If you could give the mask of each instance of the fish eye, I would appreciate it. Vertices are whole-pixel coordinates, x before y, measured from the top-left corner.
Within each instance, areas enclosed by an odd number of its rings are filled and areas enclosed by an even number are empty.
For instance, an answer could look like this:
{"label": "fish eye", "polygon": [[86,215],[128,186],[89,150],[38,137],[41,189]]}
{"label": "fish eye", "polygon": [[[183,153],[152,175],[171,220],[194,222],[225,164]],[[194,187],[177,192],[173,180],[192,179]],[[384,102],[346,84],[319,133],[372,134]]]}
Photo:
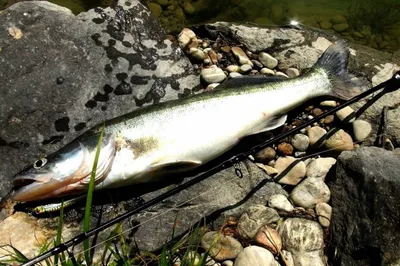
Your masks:
{"label": "fish eye", "polygon": [[42,158],[34,162],[33,166],[35,169],[39,169],[44,166],[47,162],[47,159],[46,158]]}

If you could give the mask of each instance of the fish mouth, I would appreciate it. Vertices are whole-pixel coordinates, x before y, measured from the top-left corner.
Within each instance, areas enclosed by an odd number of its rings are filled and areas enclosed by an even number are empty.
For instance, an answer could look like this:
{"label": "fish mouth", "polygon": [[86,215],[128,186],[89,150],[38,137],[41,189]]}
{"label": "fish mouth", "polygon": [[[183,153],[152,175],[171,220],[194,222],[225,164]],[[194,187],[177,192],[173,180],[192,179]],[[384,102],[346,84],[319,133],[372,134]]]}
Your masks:
{"label": "fish mouth", "polygon": [[[81,193],[88,189],[90,181],[95,154],[95,150],[90,152],[83,144],[80,144],[79,158],[71,163],[80,162],[69,167],[77,169],[68,172],[68,174],[63,175],[58,168],[68,167],[68,161],[66,160],[55,163],[55,167],[50,167],[48,170],[36,171],[32,169],[15,177],[13,183],[16,190],[11,196],[11,200],[22,202],[34,201],[54,197],[61,197],[67,195]],[[105,178],[111,169],[116,152],[116,147],[114,139],[109,139],[104,147],[101,148],[95,175],[94,180],[96,185]],[[61,156],[67,158],[68,154]]]}

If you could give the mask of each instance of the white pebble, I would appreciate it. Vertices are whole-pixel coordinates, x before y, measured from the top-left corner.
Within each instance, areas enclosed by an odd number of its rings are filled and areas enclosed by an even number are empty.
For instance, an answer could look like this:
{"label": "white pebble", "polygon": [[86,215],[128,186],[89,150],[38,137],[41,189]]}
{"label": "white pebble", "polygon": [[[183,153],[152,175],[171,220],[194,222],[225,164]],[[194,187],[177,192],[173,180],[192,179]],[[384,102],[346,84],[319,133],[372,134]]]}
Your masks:
{"label": "white pebble", "polygon": [[239,72],[241,68],[239,67],[241,66],[233,65],[228,65],[230,66],[226,67],[226,70],[229,72]]}
{"label": "white pebble", "polygon": [[287,78],[289,78],[285,73],[278,71],[275,73],[275,75],[280,76]]}
{"label": "white pebble", "polygon": [[204,68],[201,72],[201,76],[204,81],[209,84],[213,83],[217,83],[221,82],[226,79],[226,76],[222,69],[221,69],[213,64],[212,66],[208,68]]}
{"label": "white pebble", "polygon": [[275,72],[272,70],[268,68],[262,68],[260,71],[261,74],[266,75],[275,75]]}
{"label": "white pebble", "polygon": [[[336,112],[337,117],[342,121],[346,119],[348,116],[353,114],[354,112],[354,110],[349,106],[347,106],[343,108]],[[351,123],[355,121],[355,118],[352,118],[352,119],[347,122],[349,122]]]}
{"label": "white pebble", "polygon": [[368,137],[372,130],[371,124],[369,122],[359,119],[357,119],[357,120],[353,122],[353,130],[354,136],[357,141],[362,141],[366,139]]}
{"label": "white pebble", "polygon": [[267,53],[263,52],[262,52],[260,53],[259,54],[259,61],[265,66],[270,69],[274,69],[278,64],[278,60],[273,57]]}
{"label": "white pebble", "polygon": [[336,107],[336,101],[332,101],[329,100],[325,101],[324,101],[320,103],[320,106],[331,107]]}
{"label": "white pebble", "polygon": [[332,208],[329,204],[325,203],[318,203],[315,208],[316,214],[317,214],[319,223],[324,227],[329,227],[331,219],[332,212]]}
{"label": "white pebble", "polygon": [[235,78],[240,77],[243,75],[241,74],[236,72],[232,72],[230,73],[229,74],[230,79],[231,78]]}
{"label": "white pebble", "polygon": [[298,69],[294,68],[289,68],[286,70],[286,74],[290,77],[288,78],[293,78],[298,76],[300,75],[300,71]]}
{"label": "white pebble", "polygon": [[242,73],[246,73],[252,70],[252,66],[248,64],[243,64],[242,66],[241,64],[240,71]]}
{"label": "white pebble", "polygon": [[286,196],[285,196],[281,194],[277,194],[271,196],[268,201],[268,205],[269,207],[277,209],[279,212],[279,210],[287,212],[292,212],[294,209],[293,205],[290,203]]}

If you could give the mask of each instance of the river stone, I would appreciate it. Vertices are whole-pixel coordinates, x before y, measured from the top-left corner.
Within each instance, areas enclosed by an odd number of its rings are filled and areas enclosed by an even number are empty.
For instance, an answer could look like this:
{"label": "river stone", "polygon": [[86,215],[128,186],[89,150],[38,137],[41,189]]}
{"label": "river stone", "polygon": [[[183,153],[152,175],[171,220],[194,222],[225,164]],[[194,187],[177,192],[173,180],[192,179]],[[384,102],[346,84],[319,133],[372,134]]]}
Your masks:
{"label": "river stone", "polygon": [[351,137],[348,133],[341,129],[337,131],[334,134],[328,138],[325,143],[325,148],[330,149],[337,151],[353,150],[354,148],[353,141]]}
{"label": "river stone", "polygon": [[290,198],[293,202],[295,206],[299,206],[305,208],[314,208],[316,204],[321,202],[326,203],[329,201],[331,194],[329,188],[321,178],[308,177],[302,182],[293,189],[290,195]]}
{"label": "river stone", "polygon": [[232,52],[235,56],[241,65],[246,64],[253,66],[253,64],[244,51],[239,47],[232,47],[231,50]]}
{"label": "river stone", "polygon": [[149,3],[148,5],[150,10],[155,18],[159,18],[161,16],[162,12],[162,8],[159,4],[155,3]]}
{"label": "river stone", "polygon": [[281,238],[279,234],[275,229],[265,225],[260,228],[255,237],[254,241],[259,245],[267,249],[275,255],[279,254],[282,248],[282,243]]}
{"label": "river stone", "polygon": [[[309,138],[310,145],[312,146],[318,143],[321,138],[326,135],[327,131],[324,129],[318,126],[313,126],[307,130],[307,134]],[[324,140],[321,144],[322,144],[326,141]]]}
{"label": "river stone", "polygon": [[365,120],[357,119],[357,120],[353,122],[352,127],[353,125],[353,130],[354,136],[356,141],[362,141],[366,139],[368,137],[372,130],[371,124]]}
{"label": "river stone", "polygon": [[328,21],[324,20],[326,21],[321,21],[320,24],[320,28],[326,30],[331,29],[332,27],[332,23],[329,21]]}
{"label": "river stone", "polygon": [[[376,147],[362,147],[352,151],[344,152],[338,157],[335,176],[327,181],[332,193],[331,202],[333,210],[331,223],[332,235],[332,243],[337,249],[336,259],[331,261],[331,265],[348,265],[352,266],[371,265],[388,265],[392,262],[400,259],[400,231],[398,230],[400,213],[400,158],[392,152]],[[354,257],[354,253],[359,255]]]}
{"label": "river stone", "polygon": [[[347,106],[343,108],[336,112],[337,117],[342,121],[343,121],[350,115],[354,115],[354,110],[349,106]],[[350,119],[346,122],[354,122],[355,120],[355,118],[351,118],[353,119]]]}
{"label": "river stone", "polygon": [[257,162],[265,163],[266,164],[270,161],[274,159],[276,155],[276,151],[272,148],[270,147],[268,147],[254,154],[254,157]]}
{"label": "river stone", "polygon": [[300,71],[296,68],[288,68],[286,71],[286,73],[289,78],[293,78],[298,76],[300,75]]}
{"label": "river stone", "polygon": [[[142,106],[178,98],[181,93],[199,85],[198,75],[194,74],[193,66],[178,46],[169,41],[165,33],[146,7],[138,0],[120,1],[122,7],[129,10],[135,23],[127,32],[116,30],[93,9],[75,16],[67,9],[45,1],[30,1],[17,3],[0,14],[0,79],[1,88],[0,107],[0,187],[0,199],[10,192],[12,176],[29,166],[41,156],[46,156],[56,151],[92,127],[108,119],[128,113]],[[16,41],[8,33],[8,28],[13,25],[21,29],[24,36]],[[107,7],[105,11],[109,16],[114,17],[115,11]]]}
{"label": "river stone", "polygon": [[214,83],[219,83],[226,79],[227,78],[223,70],[218,67],[214,65],[212,65],[212,66],[208,68],[204,68],[201,72],[201,77],[205,82],[209,84]]}
{"label": "river stone", "polygon": [[295,266],[294,263],[292,254],[288,251],[286,250],[282,250],[282,255],[285,259],[286,261],[286,265],[284,266]]}
{"label": "river stone", "polygon": [[323,253],[324,244],[323,231],[319,223],[301,218],[289,218],[279,225],[277,229],[280,234],[282,239],[283,247],[292,254],[294,263],[294,265],[298,265],[307,266],[305,265],[325,266],[324,251]]}
{"label": "river stone", "polygon": [[336,101],[330,100],[325,100],[327,101],[323,101],[319,104],[322,106],[327,107],[336,107],[337,103],[336,105]]}
{"label": "river stone", "polygon": [[302,161],[297,161],[295,165],[286,173],[286,171],[285,171],[292,163],[296,161],[296,158],[290,156],[287,156],[283,157],[279,157],[275,164],[274,168],[278,170],[278,176],[280,177],[281,173],[283,173],[282,177],[278,182],[282,184],[295,185],[297,185],[301,180],[301,179],[305,177],[306,171],[306,167],[304,162]]}
{"label": "river stone", "polygon": [[266,249],[261,247],[255,246],[250,246],[248,247],[247,247],[239,254],[234,263],[234,266],[250,266],[248,265],[255,266],[279,266],[279,264],[275,259],[272,253]]}
{"label": "river stone", "polygon": [[317,158],[307,165],[307,174],[306,172],[307,177],[322,178],[320,179],[325,180],[325,178],[330,168],[336,163],[336,159],[332,158]]}
{"label": "river stone", "polygon": [[337,24],[333,25],[333,28],[335,31],[340,33],[348,29],[349,28],[349,24],[345,23],[340,23],[342,24]]}
{"label": "river stone", "polygon": [[317,215],[319,223],[324,227],[329,227],[331,219],[332,212],[332,208],[329,204],[325,203],[317,203],[315,207],[315,211]]}
{"label": "river stone", "polygon": [[277,194],[270,197],[268,201],[268,206],[275,209],[279,211],[290,212],[291,212],[295,209],[294,208],[293,206],[285,196],[281,194]]}
{"label": "river stone", "polygon": [[261,74],[266,75],[275,75],[275,72],[272,70],[268,68],[265,68],[265,67],[261,69],[260,72]]}
{"label": "river stone", "polygon": [[338,24],[347,23],[347,19],[342,15],[336,15],[332,17],[331,16],[330,22],[334,24]]}
{"label": "river stone", "polygon": [[306,151],[309,145],[309,141],[310,143],[308,136],[307,136],[303,134],[295,134],[291,140],[291,143],[295,149],[296,148],[299,151]]}
{"label": "river stone", "polygon": [[263,52],[262,51],[259,55],[259,61],[265,66],[269,69],[274,69],[278,64],[278,60],[273,57],[267,53]]}
{"label": "river stone", "polygon": [[217,231],[208,232],[202,237],[201,244],[204,250],[208,251],[210,256],[214,259],[220,261],[231,259],[235,259],[238,255],[243,249],[243,248],[240,242],[234,238],[230,236],[225,236]]}
{"label": "river stone", "polygon": [[245,239],[252,239],[257,233],[261,226],[271,224],[277,222],[280,218],[279,214],[273,209],[262,205],[253,205],[244,213],[243,213],[238,222],[237,228],[239,235]]}

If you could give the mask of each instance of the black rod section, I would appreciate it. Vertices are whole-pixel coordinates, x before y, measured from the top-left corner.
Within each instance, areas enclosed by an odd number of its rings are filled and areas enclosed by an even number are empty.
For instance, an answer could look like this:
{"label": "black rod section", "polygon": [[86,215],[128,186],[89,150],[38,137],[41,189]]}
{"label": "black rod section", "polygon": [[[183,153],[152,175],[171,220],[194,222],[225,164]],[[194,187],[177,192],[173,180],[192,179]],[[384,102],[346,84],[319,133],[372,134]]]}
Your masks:
{"label": "black rod section", "polygon": [[21,265],[24,266],[28,266],[33,265],[61,252],[65,251],[70,247],[78,244],[97,233],[120,222],[129,217],[139,212],[157,204],[162,201],[179,192],[190,187],[216,173],[246,159],[249,155],[253,154],[274,143],[308,126],[329,115],[334,113],[343,108],[383,88],[388,92],[396,90],[400,87],[400,71],[398,71],[392,78],[356,96],[342,104],[306,122],[299,126],[281,134],[261,144],[254,147],[245,153],[241,153],[201,174],[179,186],[154,198],[151,200],[115,218],[92,229],[85,233],[80,234],[70,240],[59,245]]}

